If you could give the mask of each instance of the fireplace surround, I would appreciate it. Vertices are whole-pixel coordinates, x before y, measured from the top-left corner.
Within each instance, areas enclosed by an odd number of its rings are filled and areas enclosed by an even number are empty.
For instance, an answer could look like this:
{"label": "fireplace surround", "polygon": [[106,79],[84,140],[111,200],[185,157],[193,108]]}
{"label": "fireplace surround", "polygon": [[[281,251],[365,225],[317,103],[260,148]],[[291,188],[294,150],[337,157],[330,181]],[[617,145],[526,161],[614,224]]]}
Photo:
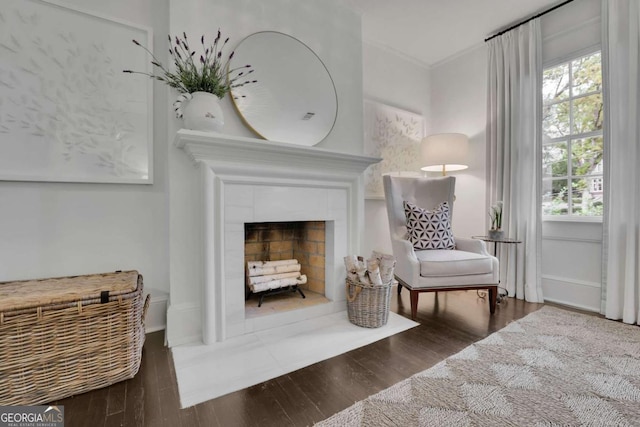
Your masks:
{"label": "fireplace surround", "polygon": [[[213,133],[179,130],[174,141],[175,146],[183,150],[199,169],[202,201],[202,238],[200,243],[202,254],[202,287],[201,303],[202,341],[207,344],[244,334],[335,312],[345,310],[345,274],[341,259],[348,254],[358,253],[364,225],[364,196],[363,171],[381,159],[316,148]],[[246,223],[281,222],[287,221],[324,221],[326,230],[325,253],[325,295],[330,303],[257,318],[246,318],[244,314],[244,240]]]}

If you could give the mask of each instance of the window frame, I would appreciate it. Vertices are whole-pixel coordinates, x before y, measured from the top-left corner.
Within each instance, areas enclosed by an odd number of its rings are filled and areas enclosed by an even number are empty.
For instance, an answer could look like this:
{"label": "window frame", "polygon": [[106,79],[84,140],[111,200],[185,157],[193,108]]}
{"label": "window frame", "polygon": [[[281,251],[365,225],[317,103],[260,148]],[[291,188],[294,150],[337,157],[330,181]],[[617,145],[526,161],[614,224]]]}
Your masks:
{"label": "window frame", "polygon": [[[571,145],[573,141],[595,137],[600,137],[604,139],[604,122],[602,130],[583,133],[576,137],[572,134],[574,122],[573,114],[569,114],[569,134],[564,136],[544,140],[543,118],[541,113],[540,127],[541,141],[540,149],[542,154],[543,147],[556,143],[565,141],[567,144],[567,175],[563,176],[545,178],[544,169],[544,165],[540,163],[541,183],[541,188],[545,181],[550,182],[555,179],[558,180],[563,179],[570,183],[572,179],[590,178],[588,177],[601,178],[603,187],[606,192],[606,182],[604,170],[599,174],[593,175],[573,175],[573,167]],[[540,85],[540,103],[542,110],[547,105],[558,104],[562,102],[569,102],[573,104],[574,100],[600,93],[602,97],[603,107],[604,109],[604,77],[600,91],[593,91],[585,93],[572,97],[571,94],[565,99],[550,103],[545,103],[542,90],[544,79],[544,72],[548,69],[557,67],[565,64],[569,64],[578,59],[598,53],[601,55],[601,73],[602,71],[602,46],[598,44],[553,59],[543,63]],[[603,222],[603,216],[588,216],[568,214],[566,215],[546,215],[542,213],[542,198],[539,207],[542,221],[601,223]],[[569,84],[572,85],[573,79],[572,73],[569,74]],[[572,207],[571,197],[569,194],[569,207]],[[603,156],[605,155],[603,145]]]}

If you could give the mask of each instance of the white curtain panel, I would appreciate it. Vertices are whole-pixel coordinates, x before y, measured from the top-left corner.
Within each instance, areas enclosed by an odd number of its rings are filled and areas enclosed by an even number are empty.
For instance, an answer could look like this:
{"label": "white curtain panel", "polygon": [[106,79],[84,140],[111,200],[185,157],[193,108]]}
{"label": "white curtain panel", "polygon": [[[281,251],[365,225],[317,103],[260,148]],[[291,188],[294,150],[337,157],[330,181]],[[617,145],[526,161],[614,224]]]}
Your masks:
{"label": "white curtain panel", "polygon": [[603,311],[606,317],[632,324],[638,323],[640,316],[640,115],[639,60],[640,40],[640,0],[602,0],[602,21],[603,85],[605,112],[604,132],[605,150],[605,195],[603,269],[603,286],[604,296]]}
{"label": "white curtain panel", "polygon": [[[502,227],[508,237],[520,239],[523,243],[517,246],[515,262],[508,263],[509,257],[501,256],[501,285],[507,287],[509,295],[532,302],[542,302],[541,271],[541,214],[540,210],[541,192],[541,116],[542,112],[540,91],[542,80],[540,19],[536,19],[489,41],[487,116],[486,132],[487,136],[487,201],[488,207],[500,200],[504,202]],[[503,245],[505,256],[509,245]]]}

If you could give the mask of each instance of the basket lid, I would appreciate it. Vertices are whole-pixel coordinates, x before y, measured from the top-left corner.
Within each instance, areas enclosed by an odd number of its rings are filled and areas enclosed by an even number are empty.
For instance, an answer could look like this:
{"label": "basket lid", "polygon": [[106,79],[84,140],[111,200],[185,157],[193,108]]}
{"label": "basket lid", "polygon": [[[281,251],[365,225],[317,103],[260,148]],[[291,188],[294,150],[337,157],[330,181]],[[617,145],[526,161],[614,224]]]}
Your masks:
{"label": "basket lid", "polygon": [[137,289],[139,272],[133,270],[131,271],[117,272],[89,275],[9,282],[0,283],[0,312],[19,310],[34,307],[68,303],[72,302],[95,299],[100,299],[102,291],[108,291],[110,297],[133,292]]}

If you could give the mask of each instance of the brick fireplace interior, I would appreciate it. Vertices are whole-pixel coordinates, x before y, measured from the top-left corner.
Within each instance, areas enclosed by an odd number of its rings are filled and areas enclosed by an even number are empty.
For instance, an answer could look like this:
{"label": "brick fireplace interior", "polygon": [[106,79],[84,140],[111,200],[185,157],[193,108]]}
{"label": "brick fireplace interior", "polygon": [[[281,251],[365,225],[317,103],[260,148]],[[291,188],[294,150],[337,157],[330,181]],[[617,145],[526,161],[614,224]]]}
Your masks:
{"label": "brick fireplace interior", "polygon": [[[244,266],[249,261],[276,261],[290,259],[297,259],[301,266],[301,273],[307,276],[307,283],[300,286],[305,294],[305,300],[296,292],[279,294],[265,297],[262,307],[258,307],[258,297],[252,296],[245,302],[245,317],[254,317],[321,304],[329,301],[325,296],[325,256],[326,228],[325,221],[298,221],[294,222],[277,222],[245,223]],[[249,288],[245,282],[245,293],[249,294]]]}

